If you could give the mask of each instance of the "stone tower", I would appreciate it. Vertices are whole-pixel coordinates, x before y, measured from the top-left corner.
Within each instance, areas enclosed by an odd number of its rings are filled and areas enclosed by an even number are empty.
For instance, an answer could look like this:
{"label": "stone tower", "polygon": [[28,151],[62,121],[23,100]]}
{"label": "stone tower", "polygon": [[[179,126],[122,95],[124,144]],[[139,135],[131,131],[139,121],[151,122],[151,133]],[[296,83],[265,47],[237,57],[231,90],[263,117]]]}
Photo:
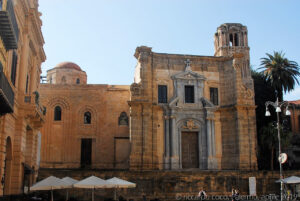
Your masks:
{"label": "stone tower", "polygon": [[249,60],[249,51],[248,42],[247,31],[247,27],[242,25],[243,24],[235,23],[226,23],[224,24],[223,24],[217,28],[217,32],[215,34],[215,56],[231,56],[235,53],[243,53]]}
{"label": "stone tower", "polygon": [[[231,57],[233,70],[229,73],[224,72],[224,76],[233,78],[234,86],[232,89],[235,95],[235,100],[233,101],[234,107],[233,111],[236,111],[230,115],[235,114],[237,132],[236,143],[238,146],[235,155],[239,155],[236,168],[241,169],[255,169],[257,168],[255,152],[256,142],[255,106],[254,95],[254,85],[252,80],[249,60],[250,60],[248,41],[248,34],[247,27],[237,23],[225,23],[218,27],[215,36],[215,56],[220,57]],[[226,111],[222,114],[226,117]],[[230,154],[228,154],[228,159],[230,159]],[[228,166],[223,163],[223,167]]]}

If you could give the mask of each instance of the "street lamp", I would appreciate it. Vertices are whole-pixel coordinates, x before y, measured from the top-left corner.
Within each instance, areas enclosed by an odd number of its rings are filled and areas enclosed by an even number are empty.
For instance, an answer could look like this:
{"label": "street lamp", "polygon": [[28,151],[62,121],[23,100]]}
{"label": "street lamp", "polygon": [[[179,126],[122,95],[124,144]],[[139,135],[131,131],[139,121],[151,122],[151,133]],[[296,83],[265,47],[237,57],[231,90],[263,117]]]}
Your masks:
{"label": "street lamp", "polygon": [[280,121],[279,114],[281,111],[281,107],[285,105],[286,105],[285,113],[287,116],[291,115],[291,113],[288,108],[289,104],[289,103],[285,101],[281,102],[280,103],[277,96],[276,102],[267,101],[265,104],[266,108],[266,111],[265,116],[271,116],[271,115],[268,108],[269,105],[273,106],[276,112],[277,116],[277,130],[278,136],[279,154],[279,158],[280,174],[280,187],[281,201],[283,200],[283,186],[282,169],[281,150],[281,146],[280,131]]}

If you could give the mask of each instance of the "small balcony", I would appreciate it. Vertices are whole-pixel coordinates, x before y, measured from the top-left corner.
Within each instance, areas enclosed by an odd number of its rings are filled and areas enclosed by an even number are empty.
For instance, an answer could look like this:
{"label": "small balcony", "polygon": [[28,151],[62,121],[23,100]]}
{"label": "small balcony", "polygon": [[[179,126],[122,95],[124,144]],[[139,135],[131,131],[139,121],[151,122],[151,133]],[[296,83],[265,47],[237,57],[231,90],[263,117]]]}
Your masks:
{"label": "small balcony", "polygon": [[25,95],[24,98],[24,108],[26,116],[26,117],[31,119],[35,124],[35,126],[41,127],[44,122],[45,122],[46,108],[40,105],[39,100],[39,95],[40,94],[36,93],[33,95]]}
{"label": "small balcony", "polygon": [[12,0],[7,0],[6,8],[3,8],[3,0],[1,4],[1,0],[0,2],[0,36],[2,39],[4,43],[6,50],[17,49],[18,44],[19,30],[14,11],[14,8]]}
{"label": "small balcony", "polygon": [[7,113],[11,113],[13,112],[14,100],[14,92],[9,83],[4,73],[2,72],[0,72],[0,115],[6,114]]}

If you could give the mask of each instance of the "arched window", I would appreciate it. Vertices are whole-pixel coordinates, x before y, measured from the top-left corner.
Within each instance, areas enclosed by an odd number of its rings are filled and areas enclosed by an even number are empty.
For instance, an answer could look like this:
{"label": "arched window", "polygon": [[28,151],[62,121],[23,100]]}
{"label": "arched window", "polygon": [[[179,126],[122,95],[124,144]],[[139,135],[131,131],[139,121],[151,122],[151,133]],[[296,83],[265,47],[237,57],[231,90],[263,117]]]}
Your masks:
{"label": "arched window", "polygon": [[57,121],[61,121],[61,107],[60,106],[56,106],[54,110],[54,120]]}
{"label": "arched window", "polygon": [[233,35],[231,33],[229,36],[229,46],[232,47],[233,46],[234,38],[233,40]]}
{"label": "arched window", "polygon": [[238,35],[239,34],[235,33],[234,38],[234,44],[235,46],[239,46],[239,42]]}
{"label": "arched window", "polygon": [[118,120],[119,125],[127,125],[128,127],[128,117],[126,113],[127,112],[122,112],[119,117],[119,122]]}
{"label": "arched window", "polygon": [[80,79],[78,77],[76,80],[76,84],[80,84]]}
{"label": "arched window", "polygon": [[84,115],[84,124],[91,124],[91,113],[89,112],[85,112]]}
{"label": "arched window", "polygon": [[64,75],[61,80],[62,83],[66,83],[66,77]]}

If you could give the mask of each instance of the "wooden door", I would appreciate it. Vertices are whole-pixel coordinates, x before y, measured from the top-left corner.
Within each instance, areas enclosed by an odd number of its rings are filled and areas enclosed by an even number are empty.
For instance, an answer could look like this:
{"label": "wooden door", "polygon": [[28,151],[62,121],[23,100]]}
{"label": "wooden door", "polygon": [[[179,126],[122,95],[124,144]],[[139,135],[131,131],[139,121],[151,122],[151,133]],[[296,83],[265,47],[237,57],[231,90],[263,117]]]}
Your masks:
{"label": "wooden door", "polygon": [[89,168],[91,166],[92,152],[92,139],[82,139],[81,142],[81,168]]}
{"label": "wooden door", "polygon": [[182,146],[181,144],[182,150],[182,168],[199,168],[199,154],[198,137],[198,133],[196,132],[182,132],[181,138]]}

